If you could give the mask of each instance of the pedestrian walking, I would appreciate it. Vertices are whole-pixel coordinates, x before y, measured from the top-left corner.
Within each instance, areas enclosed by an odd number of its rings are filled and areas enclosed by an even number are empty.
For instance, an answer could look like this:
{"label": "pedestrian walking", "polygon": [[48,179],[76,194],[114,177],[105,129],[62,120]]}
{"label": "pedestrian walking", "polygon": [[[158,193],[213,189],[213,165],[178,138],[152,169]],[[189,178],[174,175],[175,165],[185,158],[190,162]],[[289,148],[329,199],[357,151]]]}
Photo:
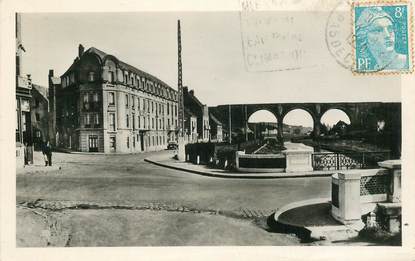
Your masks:
{"label": "pedestrian walking", "polygon": [[49,141],[47,141],[44,145],[42,149],[42,152],[44,156],[45,162],[45,166],[52,166],[52,149]]}
{"label": "pedestrian walking", "polygon": [[26,141],[23,145],[24,157],[24,165],[28,165],[29,164],[28,161],[29,163],[28,155],[28,151],[27,144]]}

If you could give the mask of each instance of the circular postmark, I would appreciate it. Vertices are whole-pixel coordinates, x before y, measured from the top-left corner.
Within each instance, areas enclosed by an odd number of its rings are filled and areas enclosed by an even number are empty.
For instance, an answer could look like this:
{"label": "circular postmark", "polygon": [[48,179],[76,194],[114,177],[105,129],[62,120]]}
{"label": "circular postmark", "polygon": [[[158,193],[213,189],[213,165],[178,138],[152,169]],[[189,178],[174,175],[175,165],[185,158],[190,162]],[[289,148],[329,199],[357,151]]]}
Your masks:
{"label": "circular postmark", "polygon": [[353,57],[352,53],[353,35],[351,23],[350,10],[350,3],[345,0],[339,0],[335,7],[330,13],[326,24],[325,35],[325,39],[327,47],[330,53],[335,59],[338,64],[346,69],[351,70],[353,66]]}

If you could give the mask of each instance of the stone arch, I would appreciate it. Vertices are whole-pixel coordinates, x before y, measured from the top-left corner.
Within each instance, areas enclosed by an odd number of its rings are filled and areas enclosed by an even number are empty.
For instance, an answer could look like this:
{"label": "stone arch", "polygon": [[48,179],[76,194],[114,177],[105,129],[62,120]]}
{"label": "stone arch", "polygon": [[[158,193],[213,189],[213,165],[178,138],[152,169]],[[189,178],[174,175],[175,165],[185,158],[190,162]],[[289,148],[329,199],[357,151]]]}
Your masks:
{"label": "stone arch", "polygon": [[351,118],[344,110],[335,108],[331,108],[326,110],[321,114],[320,121],[321,127],[322,129],[322,133],[334,135],[332,134],[340,135],[342,136],[346,134],[350,128],[352,122]]}
{"label": "stone arch", "polygon": [[[246,125],[246,130],[248,133],[249,138],[247,139],[252,139],[252,138],[256,139],[261,136],[261,134],[262,128],[277,129],[278,127],[278,118],[273,111],[268,108],[257,108],[257,109],[249,114],[249,118],[247,114]],[[252,117],[255,117],[255,115],[259,115],[259,113],[263,114],[262,117],[271,117],[273,118],[266,121],[253,121]],[[273,126],[262,126],[257,123],[260,123],[263,122],[275,123],[275,125]]]}
{"label": "stone arch", "polygon": [[355,117],[353,117],[352,112],[346,108],[342,106],[338,105],[339,106],[330,106],[321,111],[321,113],[319,119],[321,122],[321,117],[326,113],[331,110],[338,110],[344,112],[347,116],[349,118],[350,122],[351,125],[355,123]]}
{"label": "stone arch", "polygon": [[[284,111],[284,112],[281,117],[282,119],[281,125],[283,125],[285,122],[287,115],[288,115],[293,112],[298,111],[302,111],[309,115],[312,121],[311,126],[308,127],[311,127],[312,129],[311,131],[313,134],[316,128],[316,123],[318,123],[318,121],[316,119],[316,114],[309,108],[302,106],[294,106],[296,107],[292,107]],[[303,127],[307,127],[308,126],[303,126]],[[305,132],[304,134],[306,134]]]}
{"label": "stone arch", "polygon": [[272,109],[265,107],[258,107],[254,109],[250,109],[249,112],[247,111],[246,121],[248,122],[251,117],[251,116],[260,111],[266,111],[270,113],[274,116],[278,123],[279,118]]}
{"label": "stone arch", "polygon": [[284,119],[286,115],[295,110],[302,110],[307,112],[311,117],[314,122],[318,119],[318,114],[309,107],[305,106],[291,106],[289,107],[287,109],[287,107],[283,109],[281,116],[282,121]]}

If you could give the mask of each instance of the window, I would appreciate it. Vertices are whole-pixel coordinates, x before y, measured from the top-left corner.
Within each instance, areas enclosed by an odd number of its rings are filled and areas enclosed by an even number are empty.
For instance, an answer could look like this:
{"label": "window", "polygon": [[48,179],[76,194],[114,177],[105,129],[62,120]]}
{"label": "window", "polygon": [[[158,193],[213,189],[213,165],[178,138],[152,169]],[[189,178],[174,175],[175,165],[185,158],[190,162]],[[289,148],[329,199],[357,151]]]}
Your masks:
{"label": "window", "polygon": [[136,107],[135,106],[135,99],[133,95],[132,100],[132,108]]}
{"label": "window", "polygon": [[133,136],[133,146],[135,149],[135,136]]}
{"label": "window", "polygon": [[84,124],[86,128],[89,127],[90,127],[90,114],[85,114],[84,119]]}
{"label": "window", "polygon": [[143,109],[145,112],[146,108],[146,101],[144,98],[143,103]]}
{"label": "window", "polygon": [[154,113],[154,103],[152,100],[151,105],[151,112]]}
{"label": "window", "polygon": [[111,131],[115,131],[116,130],[115,121],[115,113],[110,113],[109,116],[109,128]]}
{"label": "window", "polygon": [[130,107],[129,106],[129,97],[127,93],[125,96],[125,100],[126,108]]}
{"label": "window", "polygon": [[141,98],[137,97],[137,107],[140,111],[140,99]]}
{"label": "window", "polygon": [[134,85],[134,77],[131,77],[131,84]]}
{"label": "window", "polygon": [[98,152],[98,136],[94,135],[89,135],[88,140],[89,152]]}
{"label": "window", "polygon": [[95,114],[94,123],[97,128],[100,124],[99,114]]}
{"label": "window", "polygon": [[124,83],[127,84],[128,82],[128,74],[129,73],[125,72],[124,77]]}
{"label": "window", "polygon": [[109,142],[110,147],[110,151],[114,152],[116,149],[116,138],[114,137],[110,137]]}
{"label": "window", "polygon": [[114,92],[109,92],[108,95],[108,104],[110,105],[114,105],[115,103],[115,97]]}
{"label": "window", "polygon": [[175,107],[175,116],[177,116],[177,105],[175,105],[174,109]]}
{"label": "window", "polygon": [[132,117],[132,127],[134,131],[136,128],[135,114],[133,112]]}
{"label": "window", "polygon": [[94,93],[93,96],[93,102],[97,103],[99,100],[99,98],[98,93]]}
{"label": "window", "polygon": [[126,127],[129,128],[129,116],[130,115],[126,114]]}
{"label": "window", "polygon": [[88,110],[89,108],[89,97],[88,93],[84,93],[83,96],[83,101],[84,109]]}
{"label": "window", "polygon": [[138,116],[138,128],[141,128],[141,118],[142,117]]}
{"label": "window", "polygon": [[152,124],[151,128],[154,129],[154,118],[150,119],[152,120]]}
{"label": "window", "polygon": [[[95,72],[92,71],[88,73],[88,80],[89,82],[93,82],[97,79],[96,78]],[[72,74],[71,77],[72,78]],[[72,79],[70,80],[72,81]]]}
{"label": "window", "polygon": [[36,120],[36,121],[40,121],[40,117],[39,113],[37,113],[35,114]]}
{"label": "window", "polygon": [[168,103],[167,105],[167,115],[171,114],[170,113],[170,107]]}
{"label": "window", "polygon": [[108,82],[113,83],[114,83],[114,72],[108,72]]}
{"label": "window", "polygon": [[127,148],[129,148],[130,144],[130,140],[128,136],[127,138]]}

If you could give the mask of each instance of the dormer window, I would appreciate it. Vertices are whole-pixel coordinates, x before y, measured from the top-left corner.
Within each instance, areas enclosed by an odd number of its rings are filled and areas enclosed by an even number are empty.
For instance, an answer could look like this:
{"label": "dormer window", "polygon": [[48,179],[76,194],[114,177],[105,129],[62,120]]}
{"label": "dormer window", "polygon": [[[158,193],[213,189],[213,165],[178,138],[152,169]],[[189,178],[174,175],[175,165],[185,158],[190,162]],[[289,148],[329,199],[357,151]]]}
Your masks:
{"label": "dormer window", "polygon": [[95,72],[92,71],[88,73],[88,81],[90,82],[94,82],[96,80],[96,76]]}
{"label": "dormer window", "polygon": [[113,83],[114,81],[114,72],[108,72],[108,82]]}
{"label": "dormer window", "polygon": [[129,73],[125,72],[124,79],[124,83],[127,84],[128,84],[128,74]]}

